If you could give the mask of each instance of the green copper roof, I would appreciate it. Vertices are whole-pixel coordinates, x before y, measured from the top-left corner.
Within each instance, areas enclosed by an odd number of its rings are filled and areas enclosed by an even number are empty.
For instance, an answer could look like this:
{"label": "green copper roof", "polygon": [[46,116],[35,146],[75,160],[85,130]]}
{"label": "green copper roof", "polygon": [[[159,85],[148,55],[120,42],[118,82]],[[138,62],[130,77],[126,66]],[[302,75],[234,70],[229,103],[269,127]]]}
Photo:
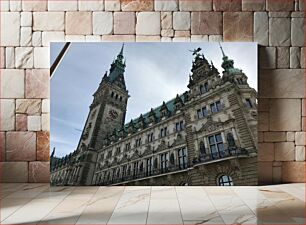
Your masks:
{"label": "green copper roof", "polygon": [[234,67],[234,62],[233,60],[228,58],[228,56],[226,56],[222,47],[220,43],[219,43],[222,53],[223,57],[222,68],[224,68],[224,70],[230,74],[235,75],[233,74],[238,74],[242,73],[242,70]]}
{"label": "green copper roof", "polygon": [[125,66],[126,66],[124,61],[122,60],[124,59],[123,52],[124,48],[124,44],[123,44],[121,49],[119,53],[116,58],[111,65],[109,76],[109,82],[114,82],[117,78],[117,77],[125,72]]}
{"label": "green copper roof", "polygon": [[[165,103],[167,107],[171,114],[171,116],[174,110],[174,103],[176,98],[174,98]],[[154,112],[157,118],[157,121],[160,121],[160,110],[162,106],[162,105],[159,106],[153,109]],[[143,118],[146,120],[148,119],[150,112],[150,111],[144,114],[142,114]],[[182,100],[184,104],[185,101],[185,97],[184,94],[182,94],[179,96]],[[129,125],[131,123],[129,122],[124,125],[125,130]],[[133,119],[134,122],[139,121],[137,120],[141,117],[137,117],[139,118]]]}

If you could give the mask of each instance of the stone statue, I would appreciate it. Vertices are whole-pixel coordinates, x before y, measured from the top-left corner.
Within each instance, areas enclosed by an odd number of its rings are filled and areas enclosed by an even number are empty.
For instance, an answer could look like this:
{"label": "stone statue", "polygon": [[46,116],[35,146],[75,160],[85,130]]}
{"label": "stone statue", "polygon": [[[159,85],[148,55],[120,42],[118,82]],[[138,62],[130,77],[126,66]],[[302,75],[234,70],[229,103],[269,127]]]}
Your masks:
{"label": "stone statue", "polygon": [[196,56],[196,58],[200,56],[199,52],[203,49],[200,48],[196,48],[198,49],[190,50],[188,50],[194,54],[191,54]]}

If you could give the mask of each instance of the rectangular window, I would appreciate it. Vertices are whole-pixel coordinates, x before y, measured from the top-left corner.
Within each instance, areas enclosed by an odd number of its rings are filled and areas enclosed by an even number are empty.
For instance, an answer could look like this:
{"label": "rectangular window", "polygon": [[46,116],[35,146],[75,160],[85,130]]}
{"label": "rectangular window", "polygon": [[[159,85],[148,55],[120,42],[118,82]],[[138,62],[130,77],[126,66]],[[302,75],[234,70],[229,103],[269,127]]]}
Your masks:
{"label": "rectangular window", "polygon": [[208,85],[207,81],[204,85],[200,85],[200,93],[203,94],[207,92],[208,92]]}
{"label": "rectangular window", "polygon": [[133,165],[133,175],[134,177],[137,176],[138,172],[138,162],[134,162]]}
{"label": "rectangular window", "polygon": [[201,109],[198,109],[197,112],[198,119],[201,119],[203,117]]}
{"label": "rectangular window", "polygon": [[127,150],[125,151],[129,151],[130,149],[130,142],[126,143],[125,149]]}
{"label": "rectangular window", "polygon": [[165,137],[167,134],[167,127],[165,127],[161,129],[161,133],[160,134],[161,138]]}
{"label": "rectangular window", "polygon": [[208,84],[207,81],[204,85],[205,92],[208,92]]}
{"label": "rectangular window", "polygon": [[135,147],[139,147],[141,144],[141,138],[139,138],[135,140]]}
{"label": "rectangular window", "polygon": [[116,153],[118,156],[121,152],[121,151],[120,147],[117,147],[116,149]]}
{"label": "rectangular window", "polygon": [[202,113],[203,117],[207,117],[208,116],[208,112],[206,107],[203,107],[202,109]]}
{"label": "rectangular window", "polygon": [[168,153],[164,153],[160,155],[161,165],[161,170],[162,172],[166,172],[168,169],[169,158],[169,154]]}
{"label": "rectangular window", "polygon": [[125,178],[127,174],[127,165],[123,165],[122,170],[122,178]]}
{"label": "rectangular window", "polygon": [[213,104],[210,104],[210,108],[212,113],[216,113],[217,111],[217,109],[215,103],[211,103]]}
{"label": "rectangular window", "polygon": [[213,159],[218,158],[220,158],[224,156],[224,146],[222,138],[221,133],[219,133],[208,137],[210,148],[212,156]]}
{"label": "rectangular window", "polygon": [[184,126],[183,121],[179,121],[181,122],[177,122],[175,125],[176,132],[178,132],[184,129]]}
{"label": "rectangular window", "polygon": [[107,156],[109,156],[106,158],[111,158],[112,156],[112,151],[109,151]]}
{"label": "rectangular window", "polygon": [[222,102],[218,101],[216,103],[216,107],[218,112],[221,111],[222,108],[221,103]]}
{"label": "rectangular window", "polygon": [[182,169],[183,169],[187,168],[187,152],[186,148],[181,148],[183,149],[179,149],[178,152],[178,156],[179,168]]}
{"label": "rectangular window", "polygon": [[245,98],[246,104],[246,106],[250,108],[253,108],[253,105],[250,99],[248,97],[246,100]]}
{"label": "rectangular window", "polygon": [[241,78],[237,78],[237,80],[238,84],[242,85],[243,84],[243,80]]}
{"label": "rectangular window", "polygon": [[210,108],[212,113],[215,113],[221,111],[222,107],[221,103],[222,102],[218,101],[217,102],[210,104]]}
{"label": "rectangular window", "polygon": [[184,128],[184,122],[182,121],[180,121],[180,129],[183,130]]}
{"label": "rectangular window", "polygon": [[148,144],[149,143],[153,141],[153,133],[151,133],[147,135],[148,140]]}
{"label": "rectangular window", "polygon": [[149,157],[146,161],[146,170],[147,176],[152,175],[152,156],[150,159]]}
{"label": "rectangular window", "polygon": [[116,177],[116,169],[113,169],[112,172],[112,179],[113,181]]}

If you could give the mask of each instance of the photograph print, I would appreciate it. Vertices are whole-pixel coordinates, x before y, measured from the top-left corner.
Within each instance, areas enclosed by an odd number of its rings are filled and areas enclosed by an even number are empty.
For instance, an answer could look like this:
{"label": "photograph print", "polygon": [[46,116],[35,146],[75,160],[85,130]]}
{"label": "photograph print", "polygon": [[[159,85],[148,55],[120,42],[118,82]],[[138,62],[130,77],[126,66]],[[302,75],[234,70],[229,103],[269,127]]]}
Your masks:
{"label": "photograph print", "polygon": [[[208,186],[257,185],[257,43],[210,43],[72,43],[69,48],[64,49],[65,53],[51,79],[51,186],[112,186],[125,185],[148,186]],[[52,43],[50,47],[51,51],[51,65],[63,51],[64,43]]]}

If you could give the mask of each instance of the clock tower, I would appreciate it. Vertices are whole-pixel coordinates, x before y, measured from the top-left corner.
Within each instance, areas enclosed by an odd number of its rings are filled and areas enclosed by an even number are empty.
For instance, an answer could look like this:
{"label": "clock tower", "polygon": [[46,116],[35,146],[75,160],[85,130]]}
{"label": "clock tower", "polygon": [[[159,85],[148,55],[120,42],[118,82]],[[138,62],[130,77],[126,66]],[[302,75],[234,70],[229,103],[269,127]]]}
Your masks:
{"label": "clock tower", "polygon": [[87,149],[96,150],[102,148],[104,140],[109,134],[113,133],[115,129],[121,129],[124,125],[128,99],[129,95],[125,85],[124,74],[126,65],[123,54],[124,43],[121,50],[114,61],[112,63],[109,72],[106,71],[98,88],[93,95],[94,99],[90,106],[90,110],[79,144],[78,149],[83,147]]}

